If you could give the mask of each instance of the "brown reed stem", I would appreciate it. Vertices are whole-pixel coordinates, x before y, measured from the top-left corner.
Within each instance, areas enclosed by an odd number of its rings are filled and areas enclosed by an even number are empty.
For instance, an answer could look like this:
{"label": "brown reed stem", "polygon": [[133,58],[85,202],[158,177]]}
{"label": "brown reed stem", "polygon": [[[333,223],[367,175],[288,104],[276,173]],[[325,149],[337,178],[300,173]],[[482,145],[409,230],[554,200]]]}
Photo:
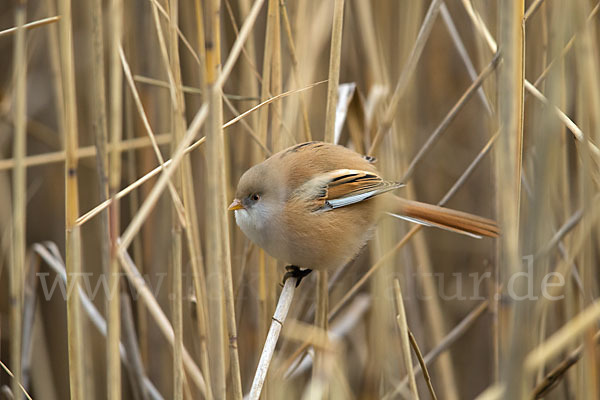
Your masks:
{"label": "brown reed stem", "polygon": [[26,18],[26,4],[23,0],[17,6],[15,12],[15,19],[17,27],[14,44],[14,59],[13,63],[14,85],[14,127],[13,156],[15,160],[15,167],[13,171],[13,194],[12,205],[13,209],[12,222],[12,260],[10,274],[9,293],[10,303],[10,353],[11,365],[14,375],[11,386],[14,398],[20,400],[22,396],[20,385],[22,381],[22,340],[24,275],[26,270],[25,260],[26,246],[26,206],[27,202],[26,169],[23,162],[26,155],[27,134],[26,97],[27,62],[26,33],[24,26]]}
{"label": "brown reed stem", "polygon": [[[66,153],[65,170],[65,177],[66,257],[67,283],[72,283],[76,293],[80,286],[81,264],[81,236],[80,229],[76,224],[79,210],[78,187],[77,177],[78,175],[76,151],[78,144],[77,113],[77,105],[75,87],[75,73],[74,69],[71,4],[71,0],[59,0],[59,14],[63,16],[59,24],[60,46],[62,65],[62,74],[64,105],[62,109],[65,116],[65,149]],[[73,294],[67,298],[67,312],[70,390],[71,398],[77,400],[83,400],[85,391],[84,362],[83,358],[84,352],[83,323],[79,296]]]}
{"label": "brown reed stem", "polygon": [[399,280],[395,278],[394,283],[394,294],[396,306],[396,311],[397,313],[396,318],[400,333],[401,341],[402,354],[404,361],[404,365],[406,369],[409,380],[409,384],[411,392],[414,398],[418,400],[419,397],[414,374],[410,348],[409,329],[407,324],[407,320]]}
{"label": "brown reed stem", "polygon": [[335,0],[334,7],[333,20],[331,36],[331,41],[328,78],[328,87],[326,109],[326,121],[324,135],[324,141],[334,143],[334,135],[339,82],[342,39],[343,27],[344,5],[344,0]]}
{"label": "brown reed stem", "polygon": [[[108,190],[110,198],[114,196],[119,190],[121,179],[121,153],[118,149],[122,138],[122,73],[119,55],[119,50],[122,33],[123,5],[121,0],[111,0],[109,10],[111,15],[109,50],[109,88],[110,104],[109,108],[110,142],[110,154]],[[119,353],[119,349],[121,326],[120,281],[119,273],[120,269],[117,250],[118,246],[117,240],[120,233],[120,211],[119,202],[113,202],[109,208],[110,261],[109,268],[109,283],[107,349],[107,366],[108,370],[107,379],[109,399],[120,399],[121,393],[121,367]]]}

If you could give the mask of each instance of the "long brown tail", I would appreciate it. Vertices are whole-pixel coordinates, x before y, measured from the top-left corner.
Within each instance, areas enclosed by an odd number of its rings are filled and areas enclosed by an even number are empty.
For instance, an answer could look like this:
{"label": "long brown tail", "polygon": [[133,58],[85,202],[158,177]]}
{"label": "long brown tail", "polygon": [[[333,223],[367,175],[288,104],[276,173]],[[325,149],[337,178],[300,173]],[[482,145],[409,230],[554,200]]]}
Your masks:
{"label": "long brown tail", "polygon": [[484,236],[491,237],[499,237],[500,231],[496,222],[492,220],[464,212],[459,211],[425,203],[403,199],[394,195],[395,199],[392,214],[397,217],[406,220],[428,226],[434,226],[443,229],[470,236],[480,237]]}

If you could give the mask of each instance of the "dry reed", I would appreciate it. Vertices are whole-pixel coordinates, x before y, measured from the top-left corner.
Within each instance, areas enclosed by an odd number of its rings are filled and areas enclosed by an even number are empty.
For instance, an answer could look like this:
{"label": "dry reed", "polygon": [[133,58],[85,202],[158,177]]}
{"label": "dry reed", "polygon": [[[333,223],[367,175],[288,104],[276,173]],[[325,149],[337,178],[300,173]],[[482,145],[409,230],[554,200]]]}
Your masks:
{"label": "dry reed", "polygon": [[[0,15],[0,51],[7,59],[0,71],[0,319],[3,323],[0,387],[15,398],[244,398],[436,398],[594,399],[600,396],[598,349],[599,294],[600,76],[597,1],[552,2],[541,0],[502,2],[432,0],[428,2],[281,0],[88,0],[31,0],[8,3]],[[308,276],[297,289],[290,278],[278,294],[282,265],[245,238],[226,209],[239,177],[248,167],[287,146],[309,140],[333,141],[377,157],[377,167],[386,179],[407,183],[397,194],[497,219],[503,232],[498,240],[475,240],[383,218],[374,239],[349,266]]]}

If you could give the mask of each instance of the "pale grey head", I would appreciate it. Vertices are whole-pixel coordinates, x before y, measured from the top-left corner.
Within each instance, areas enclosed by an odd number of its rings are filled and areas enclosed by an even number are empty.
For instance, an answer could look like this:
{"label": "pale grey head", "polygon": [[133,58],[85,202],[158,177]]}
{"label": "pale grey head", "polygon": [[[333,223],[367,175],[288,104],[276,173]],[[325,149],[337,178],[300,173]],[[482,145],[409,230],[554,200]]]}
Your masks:
{"label": "pale grey head", "polygon": [[262,248],[268,247],[269,239],[275,232],[278,219],[281,213],[284,202],[285,193],[282,185],[275,181],[277,178],[264,162],[247,170],[240,179],[236,192],[235,199],[228,209],[235,210],[236,222],[246,236]]}

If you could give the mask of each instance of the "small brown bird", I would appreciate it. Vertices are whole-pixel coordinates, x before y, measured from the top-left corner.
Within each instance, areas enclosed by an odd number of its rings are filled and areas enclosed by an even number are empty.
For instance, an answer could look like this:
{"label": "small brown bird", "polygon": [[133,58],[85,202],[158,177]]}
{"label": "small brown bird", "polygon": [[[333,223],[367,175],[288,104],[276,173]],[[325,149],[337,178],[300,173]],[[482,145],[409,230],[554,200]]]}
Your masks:
{"label": "small brown bird", "polygon": [[379,215],[384,211],[411,222],[441,228],[475,237],[487,236],[496,237],[499,232],[494,221],[466,213],[428,204],[407,200],[391,195],[380,196],[404,185],[400,183],[386,181],[380,177],[374,165],[374,158],[361,155],[345,147],[323,142],[308,142],[293,146],[278,153],[247,170],[240,179],[234,200],[228,208],[235,211],[236,222],[246,236],[272,256],[288,264],[284,280],[291,276],[298,277],[298,282],[313,269],[327,269],[341,266],[353,259],[371,236]]}

